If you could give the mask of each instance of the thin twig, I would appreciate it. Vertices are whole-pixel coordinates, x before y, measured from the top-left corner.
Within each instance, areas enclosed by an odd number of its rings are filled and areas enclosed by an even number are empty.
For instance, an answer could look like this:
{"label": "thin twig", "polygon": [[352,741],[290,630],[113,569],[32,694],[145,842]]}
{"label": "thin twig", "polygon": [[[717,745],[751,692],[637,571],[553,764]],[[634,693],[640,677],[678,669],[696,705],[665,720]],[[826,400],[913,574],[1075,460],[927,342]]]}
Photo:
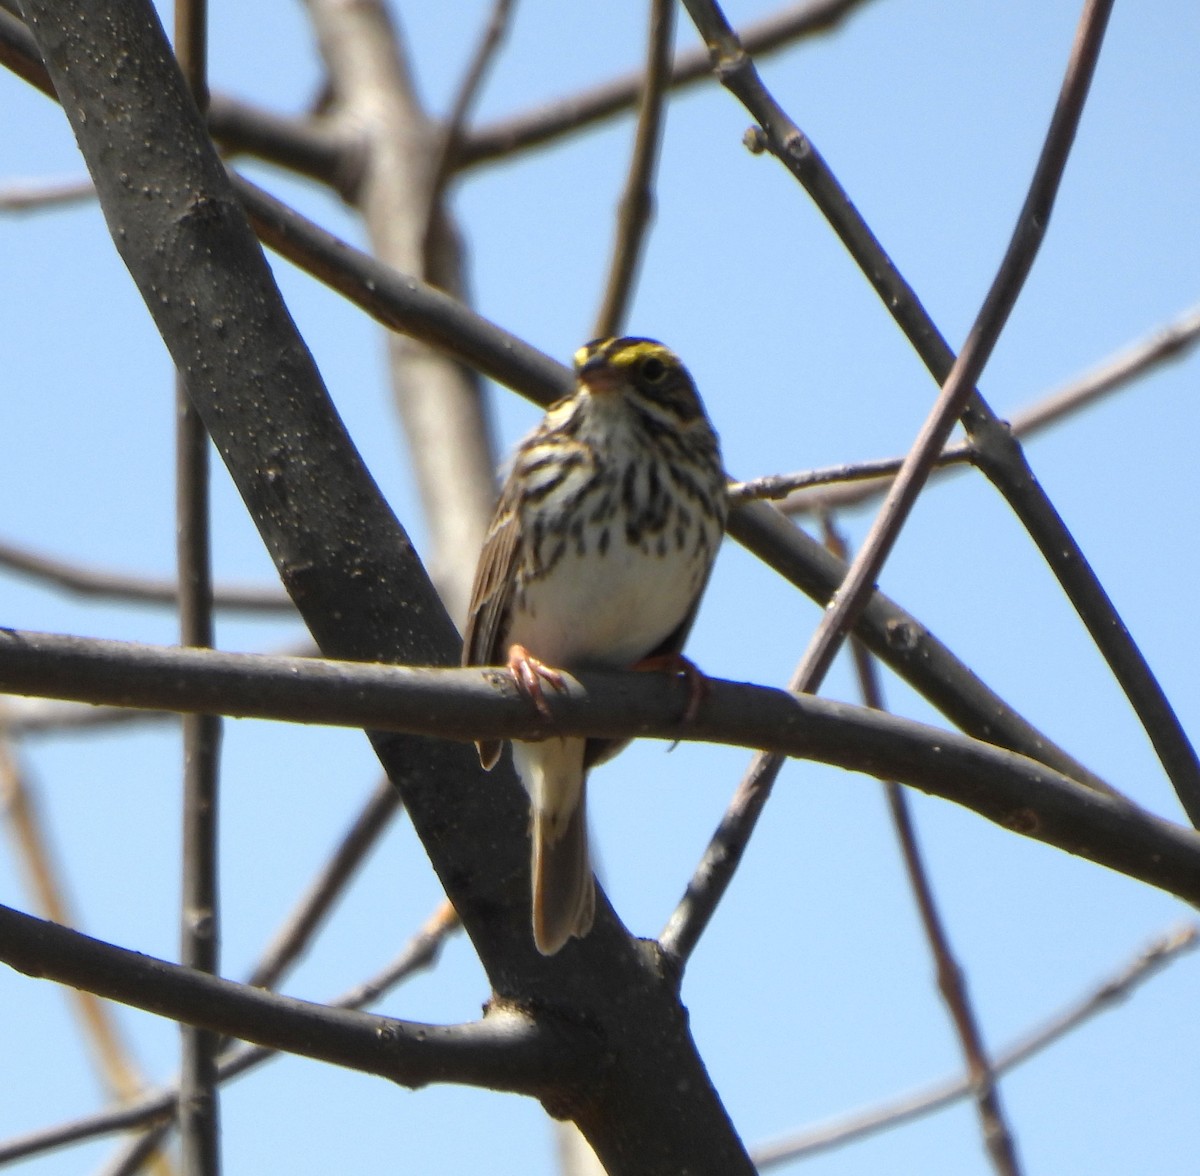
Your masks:
{"label": "thin twig", "polygon": [[1087,788],[1037,762],[982,742],[905,719],[806,695],[712,679],[694,720],[679,723],[687,685],[656,674],[583,673],[546,701],[553,718],[544,719],[506,675],[487,670],[433,669],[170,648],[0,629],[0,688],[103,702],[346,726],[463,741],[498,738],[539,739],[551,734],[720,742],[814,760],[895,779],[964,805],[1007,829],[1054,845],[1192,901],[1200,901],[1200,834],[1152,816],[1125,799]]}
{"label": "thin twig", "polygon": [[595,339],[617,335],[627,315],[654,207],[654,175],[660,151],[665,111],[665,96],[670,76],[672,43],[674,28],[675,0],[651,0],[647,59],[634,145],[625,187],[619,203],[617,227],[606,288],[593,332]]}
{"label": "thin twig", "polygon": [[[1088,994],[995,1055],[994,1072],[1001,1076],[1053,1045],[1087,1021],[1132,995],[1135,989],[1200,944],[1200,926],[1186,925],[1163,935]],[[931,1113],[973,1094],[970,1077],[956,1077],[816,1128],[809,1129],[755,1149],[752,1155],[761,1170],[852,1142]]]}
{"label": "thin twig", "polygon": [[[1055,113],[1013,238],[960,356],[955,361],[933,409],[922,428],[845,580],[831,599],[788,687],[795,692],[817,691],[847,634],[874,591],[874,584],[931,467],[968,400],[975,399],[974,382],[990,354],[1033,261],[1051,209],[1095,65],[1112,0],[1087,0]],[[753,759],[693,876],[686,893],[662,940],[665,951],[681,960],[690,954],[729,884],[785,759],[764,752]],[[753,90],[777,109],[713,0],[684,0],[713,54],[718,74],[732,90]],[[799,151],[802,145],[793,140],[781,151]]]}
{"label": "thin twig", "polygon": [[[220,717],[194,714],[183,716],[183,806],[180,909],[180,961],[183,966],[211,975],[218,975],[220,934],[218,857]],[[210,526],[210,482],[208,434],[190,399],[182,372],[175,377],[176,545],[180,598],[180,644],[195,648],[211,648],[214,642]],[[220,1040],[213,1030],[185,1023],[180,1025],[181,1059],[177,1119],[184,1176],[218,1176],[221,1170],[220,1123],[216,1063]],[[175,52],[187,85],[200,111],[207,106],[208,0],[175,0]]]}
{"label": "thin twig", "polygon": [[[62,560],[0,539],[0,567],[52,585],[81,596],[174,607],[179,603],[178,581],[138,576]],[[213,589],[214,606],[227,611],[295,614],[294,604],[281,589],[267,587],[224,585]]]}
{"label": "thin twig", "polygon": [[9,181],[0,187],[0,212],[8,213],[37,211],[94,199],[96,191],[90,178],[50,181]]}
{"label": "thin twig", "polygon": [[[645,74],[639,70],[522,114],[515,115],[477,129],[463,139],[454,161],[457,169],[472,167],[553,142],[566,135],[634,108],[642,91]],[[866,0],[807,0],[745,27],[740,36],[748,51],[765,54],[785,48],[802,38],[832,31],[864,4]],[[704,50],[691,50],[680,54],[672,66],[669,85],[675,89],[710,80],[710,62]]]}
{"label": "thin twig", "polygon": [[[949,1011],[964,1054],[987,1150],[999,1176],[1019,1176],[1020,1170],[1014,1139],[1003,1111],[994,1071],[969,993],[964,971],[950,943],[924,862],[904,789],[889,779],[882,784],[925,936],[934,960],[938,988]],[[864,704],[876,710],[886,710],[875,661],[861,641],[852,638],[851,651]],[[831,518],[824,519],[825,541],[839,558],[847,558],[847,544]]]}

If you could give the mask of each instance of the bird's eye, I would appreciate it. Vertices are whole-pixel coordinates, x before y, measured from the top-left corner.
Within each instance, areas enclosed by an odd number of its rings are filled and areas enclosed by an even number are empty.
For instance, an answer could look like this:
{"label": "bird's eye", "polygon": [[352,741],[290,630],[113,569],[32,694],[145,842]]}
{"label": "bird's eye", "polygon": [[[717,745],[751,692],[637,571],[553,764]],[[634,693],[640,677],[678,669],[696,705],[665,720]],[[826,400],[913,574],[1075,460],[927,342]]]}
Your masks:
{"label": "bird's eye", "polygon": [[667,373],[667,367],[663,361],[654,357],[648,357],[641,365],[640,373],[643,379],[651,384],[656,384],[662,381]]}

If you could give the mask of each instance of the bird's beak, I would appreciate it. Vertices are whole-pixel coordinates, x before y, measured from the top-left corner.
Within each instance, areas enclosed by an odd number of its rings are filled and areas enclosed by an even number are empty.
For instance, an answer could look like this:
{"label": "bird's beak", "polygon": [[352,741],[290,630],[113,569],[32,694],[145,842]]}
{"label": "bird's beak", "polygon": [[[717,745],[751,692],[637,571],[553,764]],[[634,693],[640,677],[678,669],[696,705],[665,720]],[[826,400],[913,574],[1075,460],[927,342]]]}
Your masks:
{"label": "bird's beak", "polygon": [[601,395],[613,392],[621,386],[622,379],[618,370],[608,362],[608,357],[602,354],[598,354],[591,357],[578,368],[577,374],[580,381],[592,393]]}

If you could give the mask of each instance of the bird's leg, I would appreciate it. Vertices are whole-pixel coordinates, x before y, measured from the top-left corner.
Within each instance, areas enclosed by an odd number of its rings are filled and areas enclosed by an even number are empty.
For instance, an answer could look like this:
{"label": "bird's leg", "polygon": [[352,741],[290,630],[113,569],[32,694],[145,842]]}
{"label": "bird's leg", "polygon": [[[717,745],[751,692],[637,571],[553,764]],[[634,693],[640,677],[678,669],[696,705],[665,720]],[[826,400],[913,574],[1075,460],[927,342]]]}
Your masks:
{"label": "bird's leg", "polygon": [[551,713],[544,697],[541,683],[543,679],[560,692],[566,692],[566,685],[560,672],[542,662],[520,644],[514,644],[509,647],[507,665],[514,678],[519,689],[531,699],[539,713],[545,718],[552,718]]}
{"label": "bird's leg", "polygon": [[688,703],[681,721],[689,724],[696,718],[701,704],[709,692],[709,681],[706,675],[689,659],[681,653],[665,653],[643,658],[630,668],[637,671],[664,671],[674,676],[683,675],[688,692]]}

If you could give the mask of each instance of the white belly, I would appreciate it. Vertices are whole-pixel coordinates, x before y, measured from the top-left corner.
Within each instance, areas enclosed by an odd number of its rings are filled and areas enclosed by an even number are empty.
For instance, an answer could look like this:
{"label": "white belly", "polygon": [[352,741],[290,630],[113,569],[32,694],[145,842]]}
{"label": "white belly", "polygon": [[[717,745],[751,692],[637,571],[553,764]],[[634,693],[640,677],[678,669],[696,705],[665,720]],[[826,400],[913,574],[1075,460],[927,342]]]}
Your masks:
{"label": "white belly", "polygon": [[522,645],[547,664],[572,668],[626,668],[651,652],[682,623],[701,588],[707,567],[694,549],[672,549],[661,555],[630,548],[623,543],[614,543],[603,556],[593,548],[582,555],[572,551],[565,554],[546,577],[527,585],[523,601],[514,609],[508,641]]}

